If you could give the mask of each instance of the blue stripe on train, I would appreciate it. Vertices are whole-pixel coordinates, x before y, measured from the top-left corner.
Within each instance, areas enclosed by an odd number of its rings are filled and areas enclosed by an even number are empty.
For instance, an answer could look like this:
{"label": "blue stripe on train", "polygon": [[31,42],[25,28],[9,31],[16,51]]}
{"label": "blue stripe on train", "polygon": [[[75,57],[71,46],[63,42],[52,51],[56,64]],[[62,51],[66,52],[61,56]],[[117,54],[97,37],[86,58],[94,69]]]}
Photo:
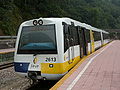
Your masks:
{"label": "blue stripe on train", "polygon": [[16,72],[18,72],[27,73],[28,69],[29,63],[24,63],[18,62],[14,62],[14,68]]}

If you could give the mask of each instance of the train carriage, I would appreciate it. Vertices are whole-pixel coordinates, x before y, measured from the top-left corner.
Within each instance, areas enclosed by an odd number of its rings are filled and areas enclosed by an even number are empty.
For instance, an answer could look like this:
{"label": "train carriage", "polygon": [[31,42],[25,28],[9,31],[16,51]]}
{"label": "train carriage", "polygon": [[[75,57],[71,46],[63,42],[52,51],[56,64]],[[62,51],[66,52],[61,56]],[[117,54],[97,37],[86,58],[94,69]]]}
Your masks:
{"label": "train carriage", "polygon": [[61,78],[64,75],[80,61],[82,57],[83,57],[95,51],[95,49],[99,48],[110,41],[109,37],[109,33],[99,29],[93,27],[84,23],[79,22],[69,18],[38,18],[40,19],[35,19],[23,22],[20,26],[18,31],[18,35],[17,37],[15,54],[14,59],[15,71],[22,76],[32,78],[30,79],[37,80],[41,79],[48,80],[57,80]]}

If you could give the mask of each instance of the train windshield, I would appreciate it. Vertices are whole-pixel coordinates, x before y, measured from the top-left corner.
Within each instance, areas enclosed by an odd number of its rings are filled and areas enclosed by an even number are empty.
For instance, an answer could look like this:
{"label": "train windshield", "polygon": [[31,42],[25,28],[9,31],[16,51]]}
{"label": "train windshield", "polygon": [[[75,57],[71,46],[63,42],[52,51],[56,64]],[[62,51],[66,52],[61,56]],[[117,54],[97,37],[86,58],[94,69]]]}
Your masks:
{"label": "train windshield", "polygon": [[55,25],[51,24],[53,25],[49,25],[33,26],[26,26],[22,28],[22,30],[19,43],[18,50],[18,54],[56,54],[57,52],[56,38],[55,29]]}

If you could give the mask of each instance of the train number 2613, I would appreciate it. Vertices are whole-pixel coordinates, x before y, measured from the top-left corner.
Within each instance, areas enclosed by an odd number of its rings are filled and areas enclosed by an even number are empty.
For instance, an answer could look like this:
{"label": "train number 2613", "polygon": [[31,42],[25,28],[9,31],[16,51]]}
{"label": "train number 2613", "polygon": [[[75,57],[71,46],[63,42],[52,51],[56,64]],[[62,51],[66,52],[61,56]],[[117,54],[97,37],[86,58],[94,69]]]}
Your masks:
{"label": "train number 2613", "polygon": [[47,62],[56,62],[56,57],[48,57],[44,60]]}

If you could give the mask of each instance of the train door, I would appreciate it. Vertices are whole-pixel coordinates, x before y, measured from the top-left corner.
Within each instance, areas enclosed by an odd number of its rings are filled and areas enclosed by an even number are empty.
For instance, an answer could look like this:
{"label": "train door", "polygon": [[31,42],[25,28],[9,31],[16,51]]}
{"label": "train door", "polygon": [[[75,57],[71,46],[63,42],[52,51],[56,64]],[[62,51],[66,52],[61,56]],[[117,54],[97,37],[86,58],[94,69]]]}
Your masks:
{"label": "train door", "polygon": [[83,42],[82,44],[83,40],[81,36],[81,31],[79,26],[77,27],[78,35],[78,39],[80,47],[80,57],[82,58],[84,56],[83,53]]}
{"label": "train door", "polygon": [[68,29],[69,35],[69,41],[70,47],[68,52],[69,56],[69,63],[71,64],[73,62],[74,58],[74,41],[73,30],[76,28],[73,26],[69,25]]}
{"label": "train door", "polygon": [[66,59],[68,59],[68,63],[71,64],[73,62],[74,56],[74,39],[72,35],[72,30],[71,26],[66,24],[66,23],[63,22],[64,32],[64,52],[66,53],[65,57],[69,57]]}
{"label": "train door", "polygon": [[86,32],[85,28],[80,29],[82,30],[82,35],[83,39],[82,37],[83,41],[83,51],[84,55],[87,55],[88,47],[87,41]]}
{"label": "train door", "polygon": [[91,52],[94,52],[95,50],[94,38],[94,34],[93,36],[94,32],[91,30],[90,31],[91,44]]}
{"label": "train door", "polygon": [[84,28],[80,28],[79,26],[78,31],[80,43],[80,57],[82,57],[86,55],[87,55],[87,42],[86,38],[85,29]]}

